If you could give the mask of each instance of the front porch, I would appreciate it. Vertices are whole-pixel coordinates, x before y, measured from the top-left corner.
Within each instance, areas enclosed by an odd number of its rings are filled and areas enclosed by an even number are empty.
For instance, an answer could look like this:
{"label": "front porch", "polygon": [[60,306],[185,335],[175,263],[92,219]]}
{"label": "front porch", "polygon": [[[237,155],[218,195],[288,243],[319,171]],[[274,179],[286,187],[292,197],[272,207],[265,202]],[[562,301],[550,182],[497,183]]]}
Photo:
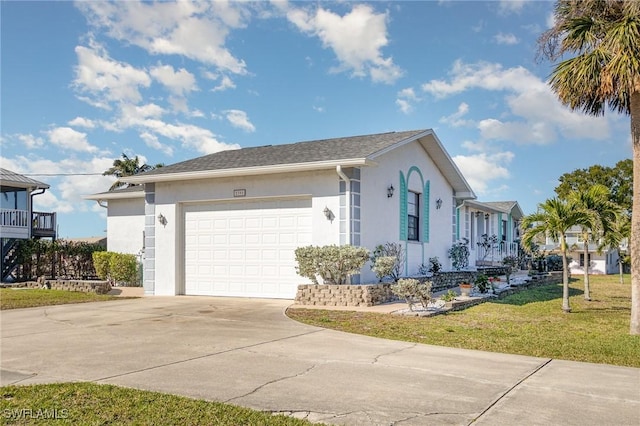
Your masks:
{"label": "front porch", "polygon": [[471,259],[475,258],[475,266],[501,266],[504,258],[511,256],[518,257],[519,253],[519,242],[509,242],[503,241],[490,244],[490,245],[479,243],[475,247],[471,247]]}

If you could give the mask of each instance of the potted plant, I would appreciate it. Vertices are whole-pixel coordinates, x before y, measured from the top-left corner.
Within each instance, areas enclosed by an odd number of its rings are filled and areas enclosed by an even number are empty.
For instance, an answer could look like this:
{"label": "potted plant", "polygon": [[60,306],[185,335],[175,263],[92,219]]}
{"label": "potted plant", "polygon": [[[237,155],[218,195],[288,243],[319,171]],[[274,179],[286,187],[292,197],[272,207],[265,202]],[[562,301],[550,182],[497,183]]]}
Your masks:
{"label": "potted plant", "polygon": [[470,283],[466,282],[463,282],[459,284],[460,292],[461,296],[468,297],[469,297],[471,292],[472,286]]}

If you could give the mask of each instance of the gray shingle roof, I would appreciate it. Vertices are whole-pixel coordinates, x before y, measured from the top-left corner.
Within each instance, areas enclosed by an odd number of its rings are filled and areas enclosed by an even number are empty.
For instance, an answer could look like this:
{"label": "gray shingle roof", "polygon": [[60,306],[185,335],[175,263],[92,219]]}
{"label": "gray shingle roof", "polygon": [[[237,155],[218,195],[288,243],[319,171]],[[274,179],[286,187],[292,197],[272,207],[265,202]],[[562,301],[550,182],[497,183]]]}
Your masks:
{"label": "gray shingle roof", "polygon": [[0,183],[4,186],[12,186],[22,188],[26,188],[47,189],[51,187],[48,184],[38,181],[17,173],[4,168],[0,168]]}
{"label": "gray shingle roof", "polygon": [[415,130],[411,131],[397,132],[301,142],[289,144],[263,146],[224,151],[204,156],[163,167],[141,174],[140,176],[164,175],[165,174],[251,167],[262,167],[274,165],[308,163],[348,159],[365,158],[398,143],[424,132],[426,130]]}

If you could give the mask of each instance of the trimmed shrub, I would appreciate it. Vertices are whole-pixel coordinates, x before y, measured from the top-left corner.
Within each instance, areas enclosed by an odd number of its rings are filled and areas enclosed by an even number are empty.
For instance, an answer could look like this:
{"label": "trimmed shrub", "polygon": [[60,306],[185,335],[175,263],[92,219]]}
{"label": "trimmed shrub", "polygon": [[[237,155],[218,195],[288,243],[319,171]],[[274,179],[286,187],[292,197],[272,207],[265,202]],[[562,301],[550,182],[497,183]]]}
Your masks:
{"label": "trimmed shrub", "polygon": [[92,253],[92,257],[95,270],[97,275],[101,280],[105,280],[109,279],[109,268],[110,260],[113,254],[116,254],[112,252],[100,251]]}
{"label": "trimmed shrub", "polygon": [[140,285],[139,280],[139,274],[138,261],[136,256],[132,254],[127,254],[112,252],[95,252],[93,255],[93,260],[97,275],[100,279],[123,285],[135,286]]}
{"label": "trimmed shrub", "polygon": [[[401,244],[397,243],[387,242],[386,244],[377,246],[371,256],[372,268],[380,280],[386,277],[390,277],[392,281],[397,281],[400,277],[402,268],[405,262],[405,254]],[[389,259],[382,260],[382,263],[378,265],[378,260],[384,258],[393,258],[393,262],[392,266]]]}
{"label": "trimmed shrub", "polygon": [[432,295],[431,291],[432,285],[432,281],[426,281],[421,283],[416,279],[401,279],[395,284],[391,285],[392,292],[399,297],[404,299],[408,305],[409,308],[412,312],[416,301],[419,301],[425,310],[432,299]]}
{"label": "trimmed shrub", "polygon": [[369,258],[369,251],[365,248],[348,245],[341,246],[331,245],[319,247],[313,246],[300,247],[295,250],[295,254],[298,265],[296,269],[299,275],[309,278],[314,284],[318,284],[317,277],[321,277],[326,284],[345,284],[349,276],[357,274]]}
{"label": "trimmed shrub", "polygon": [[109,262],[109,268],[111,276],[114,282],[118,284],[131,285],[138,285],[138,263],[135,255],[131,254],[114,253]]}

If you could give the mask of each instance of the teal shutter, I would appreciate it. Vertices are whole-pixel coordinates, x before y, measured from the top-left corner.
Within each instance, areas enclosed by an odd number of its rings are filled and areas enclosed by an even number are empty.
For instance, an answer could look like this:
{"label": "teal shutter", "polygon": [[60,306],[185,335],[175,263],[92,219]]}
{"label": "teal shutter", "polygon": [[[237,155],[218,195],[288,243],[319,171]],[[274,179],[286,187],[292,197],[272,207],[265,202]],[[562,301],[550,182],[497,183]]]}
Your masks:
{"label": "teal shutter", "polygon": [[430,209],[430,181],[427,181],[424,185],[423,203],[422,234],[422,239],[424,243],[429,243],[429,223],[430,219],[429,215]]}
{"label": "teal shutter", "polygon": [[502,218],[502,213],[498,213],[498,240],[500,243],[503,239],[503,235]]}
{"label": "teal shutter", "polygon": [[399,205],[400,217],[399,223],[400,229],[400,241],[408,241],[408,227],[407,204],[407,183],[405,179],[404,174],[400,170],[400,194],[399,199],[400,207]]}

